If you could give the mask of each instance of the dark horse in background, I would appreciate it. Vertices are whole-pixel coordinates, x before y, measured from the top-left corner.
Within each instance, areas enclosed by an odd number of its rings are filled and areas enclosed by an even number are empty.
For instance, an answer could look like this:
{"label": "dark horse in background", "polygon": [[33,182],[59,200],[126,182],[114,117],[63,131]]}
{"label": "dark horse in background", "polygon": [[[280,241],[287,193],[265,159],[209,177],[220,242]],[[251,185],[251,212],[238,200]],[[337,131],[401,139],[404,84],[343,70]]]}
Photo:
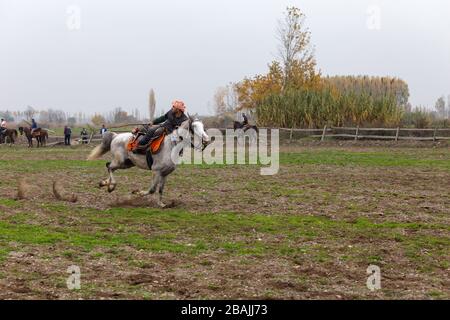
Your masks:
{"label": "dark horse in background", "polygon": [[241,129],[245,132],[250,129],[254,129],[257,134],[259,132],[258,127],[255,125],[249,125],[247,116],[244,114],[242,114],[244,120],[243,122],[235,121],[233,126],[234,130]]}
{"label": "dark horse in background", "polygon": [[42,147],[46,145],[46,142],[48,138],[48,131],[40,128],[35,129],[32,133],[32,130],[28,127],[19,127],[19,130],[21,135],[25,134],[29,144],[29,147],[33,147],[33,139],[34,137],[37,141],[37,147]]}
{"label": "dark horse in background", "polygon": [[[244,133],[248,133],[246,135],[248,136],[251,142],[253,142],[257,141],[257,136],[259,132],[258,126],[254,125],[249,125],[247,116],[244,114],[242,114],[244,121],[242,121],[244,122],[234,121],[233,127],[235,131],[238,129],[242,129]],[[248,132],[247,132],[249,129],[254,129]],[[238,144],[240,140],[238,138]],[[242,135],[242,130],[241,133]]]}
{"label": "dark horse in background", "polygon": [[11,144],[15,144],[15,142],[18,136],[18,134],[17,130],[13,129],[2,129],[4,130],[0,130],[0,144],[5,143],[7,142],[6,138],[8,138],[8,140],[11,147],[13,145]]}

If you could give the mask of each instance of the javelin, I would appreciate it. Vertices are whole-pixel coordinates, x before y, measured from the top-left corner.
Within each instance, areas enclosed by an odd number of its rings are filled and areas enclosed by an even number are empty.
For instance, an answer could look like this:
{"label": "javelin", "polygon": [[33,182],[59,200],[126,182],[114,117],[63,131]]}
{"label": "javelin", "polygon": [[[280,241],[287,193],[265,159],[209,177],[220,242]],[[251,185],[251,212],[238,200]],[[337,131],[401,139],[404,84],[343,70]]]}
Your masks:
{"label": "javelin", "polygon": [[[54,133],[56,132],[52,130],[47,128],[40,128],[42,129],[52,133]],[[24,122],[31,126],[31,123],[26,120],[23,120]]]}
{"label": "javelin", "polygon": [[131,126],[136,126],[143,125],[143,126],[147,125],[147,126],[152,124],[150,123],[131,123],[122,125],[119,126],[109,127],[109,129],[114,129],[126,127]]}

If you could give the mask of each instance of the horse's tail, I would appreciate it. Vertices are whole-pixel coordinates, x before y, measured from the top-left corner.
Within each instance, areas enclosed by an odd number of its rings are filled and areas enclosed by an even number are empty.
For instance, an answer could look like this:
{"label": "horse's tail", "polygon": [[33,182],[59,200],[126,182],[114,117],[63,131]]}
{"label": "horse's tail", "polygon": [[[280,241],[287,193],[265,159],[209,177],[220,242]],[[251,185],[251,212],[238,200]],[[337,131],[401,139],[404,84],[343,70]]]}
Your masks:
{"label": "horse's tail", "polygon": [[18,132],[15,128],[13,131],[13,135],[16,140],[18,137]]}
{"label": "horse's tail", "polygon": [[102,143],[93,149],[93,150],[88,157],[87,160],[94,160],[100,157],[110,151],[112,141],[116,134],[112,132],[105,132],[103,135]]}

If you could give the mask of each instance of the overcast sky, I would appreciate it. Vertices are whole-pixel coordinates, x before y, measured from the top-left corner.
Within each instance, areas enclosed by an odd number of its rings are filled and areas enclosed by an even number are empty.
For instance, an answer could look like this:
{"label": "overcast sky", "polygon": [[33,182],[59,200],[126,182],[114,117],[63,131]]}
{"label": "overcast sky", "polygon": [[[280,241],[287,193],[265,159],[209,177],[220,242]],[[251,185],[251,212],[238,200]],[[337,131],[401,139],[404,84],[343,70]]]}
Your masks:
{"label": "overcast sky", "polygon": [[149,88],[155,88],[158,112],[168,109],[172,99],[185,99],[189,111],[207,114],[212,112],[211,101],[216,87],[267,71],[267,63],[276,58],[276,25],[286,6],[295,4],[305,12],[315,48],[318,64],[323,74],[337,75],[360,74],[397,76],[409,82],[412,104],[433,106],[439,95],[450,95],[450,0],[302,0],[295,1],[273,0],[175,0],[153,1],[131,0],[0,0],[0,109],[25,109],[28,104],[38,109],[49,108],[62,109],[71,112],[105,112],[116,107],[139,108],[146,114]]}

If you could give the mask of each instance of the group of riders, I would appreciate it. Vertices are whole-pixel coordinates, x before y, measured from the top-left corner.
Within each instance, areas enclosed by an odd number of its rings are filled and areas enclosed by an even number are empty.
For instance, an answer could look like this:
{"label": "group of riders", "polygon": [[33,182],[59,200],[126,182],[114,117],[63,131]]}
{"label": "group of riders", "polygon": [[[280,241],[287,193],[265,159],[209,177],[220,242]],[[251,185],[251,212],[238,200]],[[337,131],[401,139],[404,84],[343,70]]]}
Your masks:
{"label": "group of riders", "polygon": [[[1,118],[0,123],[0,135],[1,135],[8,129],[7,127],[7,123],[5,119]],[[35,119],[32,119],[30,128],[32,133],[37,129],[38,129],[37,123],[36,123]]]}
{"label": "group of riders", "polygon": [[[11,140],[9,142],[13,144],[18,134],[16,129],[14,129],[8,128],[8,124],[4,118],[0,118],[0,143],[4,142],[7,137]],[[27,137],[29,140],[36,135],[38,136],[41,135],[38,131],[42,130],[38,127],[38,126],[34,118],[33,120],[32,118],[30,126],[28,128],[20,127],[19,128],[20,133],[23,134],[24,132],[27,133]]]}

